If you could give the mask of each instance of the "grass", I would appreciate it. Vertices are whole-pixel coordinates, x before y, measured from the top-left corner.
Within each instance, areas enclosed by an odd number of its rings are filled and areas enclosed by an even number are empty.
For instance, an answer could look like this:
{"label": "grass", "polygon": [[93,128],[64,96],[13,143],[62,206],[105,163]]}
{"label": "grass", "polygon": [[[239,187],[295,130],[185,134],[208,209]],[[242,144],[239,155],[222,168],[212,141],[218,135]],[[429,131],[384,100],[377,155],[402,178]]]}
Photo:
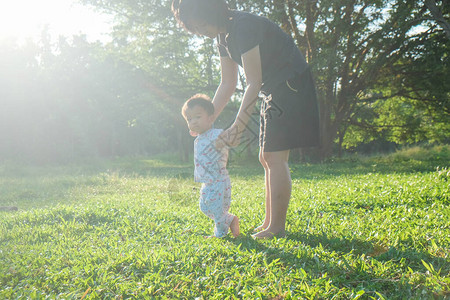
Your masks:
{"label": "grass", "polygon": [[241,218],[242,235],[236,239],[230,238],[205,240],[202,236],[211,233],[213,225],[198,209],[198,184],[193,182],[191,164],[177,164],[154,160],[132,159],[98,162],[80,166],[56,166],[36,167],[13,164],[0,164],[0,206],[18,206],[17,212],[0,212],[0,299],[50,299],[159,298],[213,299],[240,298],[249,299],[437,299],[450,298],[450,232],[449,146],[431,149],[409,150],[387,156],[364,158],[350,158],[324,164],[292,164],[293,191],[288,217],[287,238],[257,241],[250,237],[253,228],[261,223],[264,202],[263,175],[261,167],[249,164],[244,167],[234,163],[230,168],[233,186],[232,212]]}

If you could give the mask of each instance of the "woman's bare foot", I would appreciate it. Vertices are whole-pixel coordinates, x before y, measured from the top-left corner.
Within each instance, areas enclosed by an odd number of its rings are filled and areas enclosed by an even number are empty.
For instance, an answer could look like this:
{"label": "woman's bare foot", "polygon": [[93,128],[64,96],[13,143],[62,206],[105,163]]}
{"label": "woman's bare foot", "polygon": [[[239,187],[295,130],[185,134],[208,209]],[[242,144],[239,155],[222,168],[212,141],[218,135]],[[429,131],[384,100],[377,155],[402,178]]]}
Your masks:
{"label": "woman's bare foot", "polygon": [[259,232],[267,229],[268,225],[262,224],[264,225],[261,225],[257,227],[252,231],[256,232]]}
{"label": "woman's bare foot", "polygon": [[235,237],[239,236],[240,233],[239,218],[236,216],[235,215],[230,225],[230,229],[232,233],[233,237]]}
{"label": "woman's bare foot", "polygon": [[262,231],[261,231],[251,236],[255,239],[270,239],[274,237],[280,238],[284,238],[286,235],[285,230],[280,231],[276,233],[272,232],[267,229]]}

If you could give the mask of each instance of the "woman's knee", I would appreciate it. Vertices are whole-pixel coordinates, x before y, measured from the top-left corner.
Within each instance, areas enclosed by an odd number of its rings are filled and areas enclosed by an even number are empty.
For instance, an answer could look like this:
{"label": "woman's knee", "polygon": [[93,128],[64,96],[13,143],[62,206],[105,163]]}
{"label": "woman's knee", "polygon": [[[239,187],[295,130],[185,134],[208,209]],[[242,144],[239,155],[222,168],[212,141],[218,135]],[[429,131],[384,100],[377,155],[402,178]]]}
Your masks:
{"label": "woman's knee", "polygon": [[286,151],[270,152],[260,152],[260,161],[263,160],[265,165],[268,167],[277,165],[282,164],[286,164],[288,163],[289,155],[289,150],[284,150]]}

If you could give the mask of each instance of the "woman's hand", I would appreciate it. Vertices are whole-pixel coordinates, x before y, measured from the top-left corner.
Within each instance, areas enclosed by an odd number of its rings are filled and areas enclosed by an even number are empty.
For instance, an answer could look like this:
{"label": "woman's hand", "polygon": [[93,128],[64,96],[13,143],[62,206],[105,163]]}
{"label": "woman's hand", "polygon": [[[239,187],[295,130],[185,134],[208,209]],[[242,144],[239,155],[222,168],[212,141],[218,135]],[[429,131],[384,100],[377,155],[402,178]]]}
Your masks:
{"label": "woman's hand", "polygon": [[235,147],[239,145],[242,135],[245,130],[245,128],[240,128],[243,126],[240,126],[235,123],[233,125],[220,134],[216,141],[215,145],[217,149],[221,149],[225,147]]}

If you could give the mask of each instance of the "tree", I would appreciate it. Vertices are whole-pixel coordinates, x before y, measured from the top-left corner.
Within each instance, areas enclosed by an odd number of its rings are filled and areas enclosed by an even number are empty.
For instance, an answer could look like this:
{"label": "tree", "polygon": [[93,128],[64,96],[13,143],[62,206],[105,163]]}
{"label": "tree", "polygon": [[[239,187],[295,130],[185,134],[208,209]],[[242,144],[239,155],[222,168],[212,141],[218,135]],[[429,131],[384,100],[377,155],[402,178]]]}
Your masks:
{"label": "tree", "polygon": [[[6,39],[0,41],[0,101],[2,108],[0,111],[0,135],[1,139],[0,146],[0,157],[5,158],[12,158],[26,154],[28,148],[29,142],[34,140],[29,138],[32,130],[34,130],[33,125],[35,118],[43,113],[44,108],[35,104],[28,96],[29,95],[36,92],[39,87],[34,79],[39,73],[38,62],[37,58],[38,48],[35,44],[28,40],[24,46],[19,47],[16,40]],[[22,118],[23,115],[27,115],[27,118]],[[30,114],[34,111],[34,115]]]}
{"label": "tree", "polygon": [[358,104],[358,113],[347,122],[350,131],[345,132],[344,145],[349,148],[358,144],[378,139],[386,140],[401,144],[415,143],[421,141],[438,142],[443,143],[448,142],[448,133],[450,129],[450,89],[450,59],[448,55],[450,44],[443,31],[439,30],[438,24],[428,15],[423,3],[411,2],[409,7],[417,20],[422,20],[421,26],[412,29],[407,36],[407,43],[399,50],[397,62],[384,66],[380,71],[380,78],[371,91],[373,101]]}
{"label": "tree", "polygon": [[158,128],[166,128],[169,123],[163,116],[167,115],[167,107],[161,104],[161,100],[155,92],[148,89],[149,75],[133,65],[117,58],[106,51],[102,45],[88,43],[83,35],[70,38],[61,37],[57,42],[51,41],[45,30],[38,44],[30,41],[22,47],[15,41],[0,41],[0,86],[2,109],[0,113],[0,134],[2,138],[0,145],[0,159],[17,159],[36,162],[62,162],[87,157],[160,153],[166,150],[171,142],[168,133]]}
{"label": "tree", "polygon": [[[385,77],[388,70],[403,58],[405,53],[410,49],[408,45],[413,37],[411,31],[419,25],[429,28],[430,26],[423,17],[423,9],[412,1],[406,3],[402,1],[315,1],[273,0],[266,5],[272,12],[272,16],[296,39],[297,43],[306,55],[308,61],[312,66],[317,79],[318,91],[321,110],[322,130],[322,157],[331,155],[335,140],[340,137],[341,141],[348,127],[364,117],[364,108],[380,98],[380,95],[372,92],[374,87]],[[435,27],[430,30],[436,32]]]}
{"label": "tree", "polygon": [[450,5],[450,1],[446,0],[439,1],[431,0],[425,0],[424,5],[426,6],[430,13],[433,19],[442,27],[445,32],[447,39],[450,39],[450,25],[449,21]]}
{"label": "tree", "polygon": [[180,111],[183,102],[192,95],[199,92],[207,93],[212,96],[217,86],[220,75],[218,68],[218,58],[215,54],[214,42],[210,40],[192,36],[179,28],[171,12],[171,0],[155,1],[129,1],[113,0],[109,1],[93,0],[82,0],[84,4],[93,6],[116,17],[116,25],[112,34],[113,42],[108,46],[110,50],[116,57],[134,65],[147,74],[147,87],[150,93],[157,95],[161,101],[161,105],[165,110],[166,121],[163,127],[158,128],[165,131],[166,136],[173,137],[174,142],[170,147],[180,149],[182,158],[187,160],[189,138],[185,123],[181,116]]}
{"label": "tree", "polygon": [[[437,21],[445,29],[445,18],[449,16],[445,1],[435,1],[440,16],[428,1],[358,0],[335,1],[287,0],[229,0],[230,7],[265,15],[281,25],[292,36],[312,67],[316,80],[321,111],[322,157],[331,156],[336,140],[340,146],[348,136],[345,131],[358,126],[374,137],[380,136],[377,119],[392,122],[392,118],[378,117],[388,112],[381,108],[383,103],[393,97],[402,102],[404,95],[409,94],[411,109],[406,110],[413,116],[417,116],[416,109],[431,99],[444,99],[442,95],[448,95],[448,89],[443,85],[440,96],[430,97],[432,87],[424,83],[420,98],[412,101],[413,91],[406,88],[418,80],[408,79],[407,73],[399,74],[399,69],[417,67],[425,53],[418,53],[415,62],[411,63],[411,56],[420,46],[412,47],[411,44],[426,40],[418,38],[417,30],[426,32],[429,36],[442,36],[442,30],[435,25]],[[117,16],[117,25],[114,34],[113,49],[150,75],[153,85],[167,94],[168,99],[175,99],[165,103],[176,103],[170,111],[177,112],[181,101],[193,93],[200,91],[213,92],[219,79],[213,42],[189,35],[178,29],[170,11],[170,0],[158,1],[82,0],[87,3]],[[387,86],[386,78],[401,78],[410,83],[401,91],[392,92],[393,86]],[[444,49],[445,44],[439,43],[438,50]],[[404,123],[404,127],[412,125]]]}

